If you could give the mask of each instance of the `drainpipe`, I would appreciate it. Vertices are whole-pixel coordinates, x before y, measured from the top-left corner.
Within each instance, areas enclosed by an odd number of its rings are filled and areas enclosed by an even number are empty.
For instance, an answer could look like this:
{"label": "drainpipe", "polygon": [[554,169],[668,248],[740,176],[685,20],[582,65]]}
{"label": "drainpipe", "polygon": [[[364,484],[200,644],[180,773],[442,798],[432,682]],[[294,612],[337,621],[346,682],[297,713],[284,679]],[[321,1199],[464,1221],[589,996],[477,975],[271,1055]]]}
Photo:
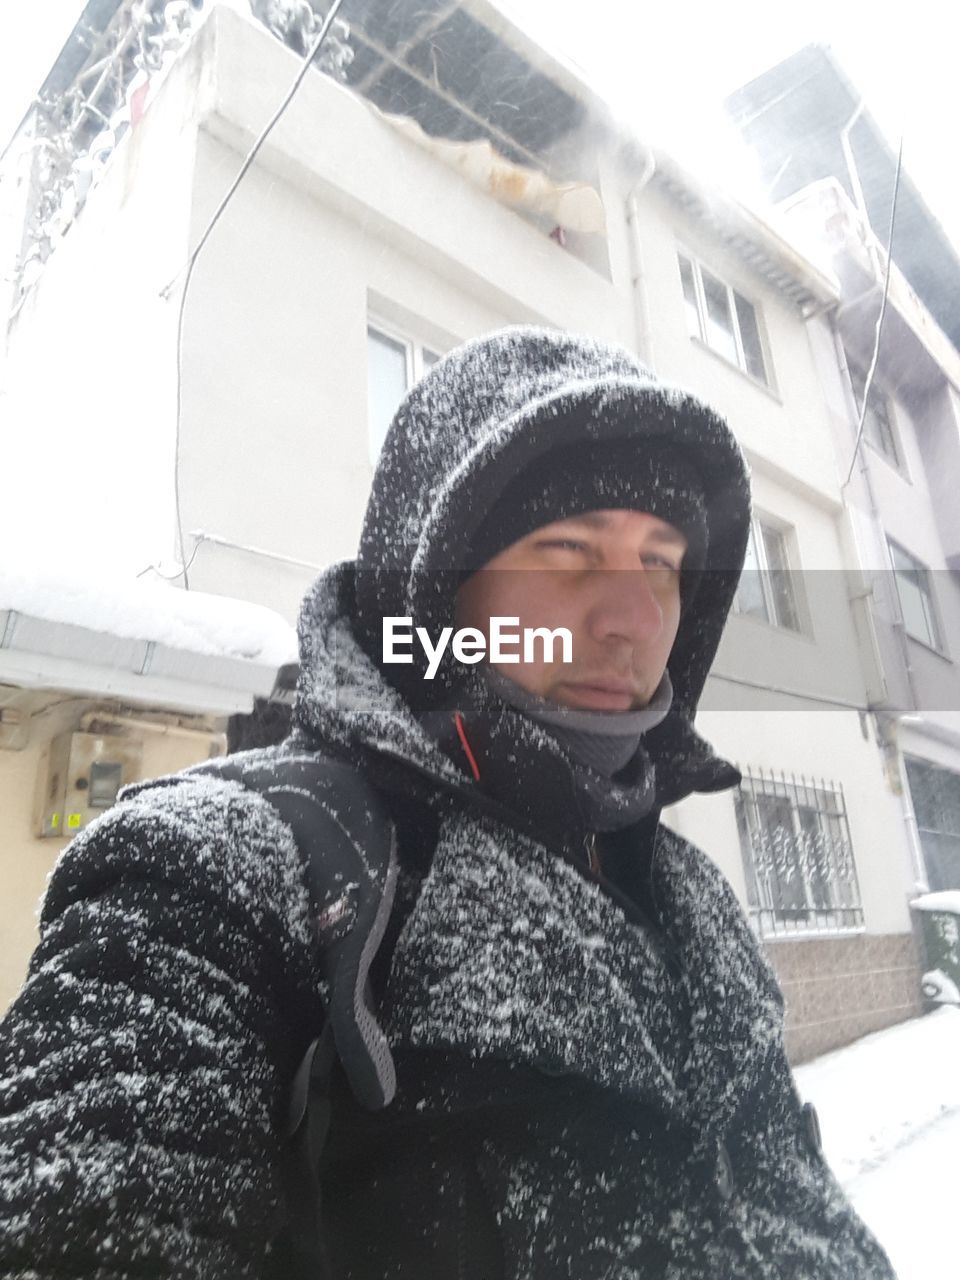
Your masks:
{"label": "drainpipe", "polygon": [[912,857],[917,892],[922,894],[930,892],[921,838],[914,808],[903,754],[897,733],[895,742],[901,787],[901,800],[905,824]]}
{"label": "drainpipe", "polygon": [[[859,470],[868,499],[870,516],[879,535],[879,541],[886,564],[886,572],[893,576],[894,570],[888,544],[863,446],[862,439],[858,451]],[[908,690],[913,711],[919,708],[902,616],[898,600],[897,605],[898,618],[892,623],[899,638],[901,657],[907,681]],[[851,381],[843,346],[836,329],[834,327],[834,339],[839,363],[849,386]]]}
{"label": "drainpipe", "polygon": [[865,109],[865,101],[861,99],[853,113],[840,131],[840,141],[855,202],[866,224],[870,225],[867,213],[865,199],[850,141],[850,133]]}
{"label": "drainpipe", "polygon": [[863,190],[850,140],[850,133],[865,109],[865,103],[862,98],[855,110],[840,132],[840,141],[855,202],[867,234],[869,252],[875,268],[882,279],[886,266],[879,258]]}
{"label": "drainpipe", "polygon": [[205,745],[209,748],[220,745],[223,739],[223,734],[211,729],[193,728],[186,726],[138,719],[134,716],[93,710],[84,714],[80,719],[79,732],[101,734],[109,728],[132,731],[138,734],[148,733],[169,738],[179,738]]}
{"label": "drainpipe", "polygon": [[630,233],[631,281],[636,329],[636,348],[641,358],[652,372],[655,368],[652,331],[642,245],[639,228],[639,197],[653,177],[656,170],[656,161],[652,148],[648,148],[642,174],[631,189],[627,198],[627,221]]}
{"label": "drainpipe", "polygon": [[[901,811],[918,892],[929,892],[921,842],[903,757],[896,731],[897,720],[891,719],[895,733],[877,732],[885,750],[895,752],[900,788]],[[859,470],[868,499],[869,513],[879,537],[883,553],[888,563],[887,573],[893,575],[893,568],[871,476],[861,443],[859,453]],[[918,707],[907,640],[901,620],[893,625],[898,637],[911,701],[914,708]],[[844,349],[835,325],[832,326],[838,361],[849,385],[849,374]],[[878,663],[883,688],[888,687],[882,664]],[[850,520],[855,544],[857,544],[855,521]],[[873,632],[873,621],[868,612],[872,640],[876,641]],[[874,717],[878,730],[882,730],[875,710]]]}

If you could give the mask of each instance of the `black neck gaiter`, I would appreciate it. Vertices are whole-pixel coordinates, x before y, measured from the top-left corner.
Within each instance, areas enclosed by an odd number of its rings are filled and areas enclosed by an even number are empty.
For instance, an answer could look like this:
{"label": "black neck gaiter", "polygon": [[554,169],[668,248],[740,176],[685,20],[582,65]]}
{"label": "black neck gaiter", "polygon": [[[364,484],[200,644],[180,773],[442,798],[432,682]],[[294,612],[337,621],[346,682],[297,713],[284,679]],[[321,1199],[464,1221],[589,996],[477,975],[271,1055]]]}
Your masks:
{"label": "black neck gaiter", "polygon": [[[477,787],[485,794],[517,815],[530,833],[548,843],[567,844],[576,833],[617,830],[637,822],[653,809],[656,793],[654,768],[642,742],[643,729],[661,721],[669,709],[670,685],[662,682],[655,696],[656,707],[642,724],[630,722],[629,732],[611,734],[608,715],[587,712],[587,723],[576,714],[576,723],[553,724],[520,709],[500,695],[483,672],[471,666],[449,698],[420,717],[421,726],[462,769],[473,773]],[[536,698],[537,710],[560,711],[568,710]],[[607,771],[626,751],[626,742],[632,749],[622,767]],[[602,723],[594,724],[594,715],[602,715]]]}
{"label": "black neck gaiter", "polygon": [[667,671],[647,705],[637,710],[615,713],[567,707],[529,692],[494,668],[484,665],[481,670],[488,684],[504,701],[543,725],[569,753],[576,762],[608,778],[623,769],[636,752],[643,733],[661,722],[669,712],[673,691]]}

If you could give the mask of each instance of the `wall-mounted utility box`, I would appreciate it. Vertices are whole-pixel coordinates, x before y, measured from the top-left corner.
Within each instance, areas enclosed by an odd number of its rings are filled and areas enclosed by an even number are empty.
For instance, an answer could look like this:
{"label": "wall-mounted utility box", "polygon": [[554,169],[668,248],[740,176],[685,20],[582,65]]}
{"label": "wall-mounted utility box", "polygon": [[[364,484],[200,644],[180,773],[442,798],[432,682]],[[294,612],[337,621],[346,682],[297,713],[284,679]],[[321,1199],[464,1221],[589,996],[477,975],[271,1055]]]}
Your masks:
{"label": "wall-mounted utility box", "polygon": [[70,838],[115,802],[119,789],[139,779],[141,774],[143,745],[141,739],[124,734],[105,735],[69,731],[52,740],[42,755],[38,777],[35,831],[39,837]]}

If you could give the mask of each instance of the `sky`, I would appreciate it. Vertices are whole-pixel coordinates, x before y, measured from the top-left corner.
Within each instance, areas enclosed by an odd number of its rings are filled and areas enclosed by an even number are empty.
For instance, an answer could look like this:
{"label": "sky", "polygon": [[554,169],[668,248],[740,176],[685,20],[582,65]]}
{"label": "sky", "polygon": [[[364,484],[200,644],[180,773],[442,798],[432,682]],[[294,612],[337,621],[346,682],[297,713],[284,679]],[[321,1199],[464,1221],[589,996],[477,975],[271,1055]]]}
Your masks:
{"label": "sky", "polygon": [[[662,0],[656,4],[628,5],[622,0],[497,0],[498,4],[543,43],[582,70],[641,137],[665,146],[699,168],[731,160],[717,140],[722,96],[809,42],[829,43],[895,147],[902,132],[904,139],[904,166],[955,243],[960,246],[960,172],[953,161],[952,125],[957,116],[956,59],[960,38],[960,7],[940,0],[850,2],[846,0],[799,0],[791,5],[767,0],[729,0],[723,5]],[[6,143],[83,8],[82,0],[44,0],[43,4],[15,5],[9,1],[0,8],[0,146]],[[345,0],[343,14],[348,20],[351,0]]]}
{"label": "sky", "polygon": [[0,8],[0,150],[7,144],[84,7],[82,0],[44,0],[42,5],[15,5],[11,0],[7,0]]}
{"label": "sky", "polygon": [[643,139],[663,145],[702,171],[729,161],[729,152],[718,141],[718,125],[726,128],[719,105],[725,95],[803,46],[815,42],[829,45],[895,149],[903,134],[903,165],[956,245],[960,246],[960,172],[955,162],[954,124],[958,116],[956,60],[960,38],[960,7],[938,0],[850,2],[846,0],[799,0],[772,4],[769,0],[729,0],[723,4],[657,3],[631,6],[620,0],[591,0],[587,6],[565,0],[498,0],[499,6],[526,26],[530,33],[581,69]]}

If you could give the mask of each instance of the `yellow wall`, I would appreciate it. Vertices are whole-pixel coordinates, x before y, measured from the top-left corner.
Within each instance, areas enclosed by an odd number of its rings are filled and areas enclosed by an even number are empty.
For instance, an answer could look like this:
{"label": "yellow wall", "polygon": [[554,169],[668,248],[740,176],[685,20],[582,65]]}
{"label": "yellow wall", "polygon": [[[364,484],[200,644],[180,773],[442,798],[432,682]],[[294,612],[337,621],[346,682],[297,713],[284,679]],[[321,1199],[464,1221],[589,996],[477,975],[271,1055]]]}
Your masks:
{"label": "yellow wall", "polygon": [[[37,910],[50,873],[67,840],[37,837],[33,834],[35,787],[44,747],[60,733],[77,730],[82,714],[95,709],[143,721],[146,713],[62,695],[52,703],[48,693],[46,710],[39,703],[33,708],[26,747],[0,747],[0,948],[0,1013],[4,1012],[21,987],[31,953],[37,942]],[[180,725],[169,723],[174,717],[151,717],[156,727],[143,727],[143,778],[164,775],[209,757],[211,738],[223,727],[222,722],[194,720],[185,730],[186,717],[180,717]],[[159,732],[161,721],[167,721],[168,733]]]}

